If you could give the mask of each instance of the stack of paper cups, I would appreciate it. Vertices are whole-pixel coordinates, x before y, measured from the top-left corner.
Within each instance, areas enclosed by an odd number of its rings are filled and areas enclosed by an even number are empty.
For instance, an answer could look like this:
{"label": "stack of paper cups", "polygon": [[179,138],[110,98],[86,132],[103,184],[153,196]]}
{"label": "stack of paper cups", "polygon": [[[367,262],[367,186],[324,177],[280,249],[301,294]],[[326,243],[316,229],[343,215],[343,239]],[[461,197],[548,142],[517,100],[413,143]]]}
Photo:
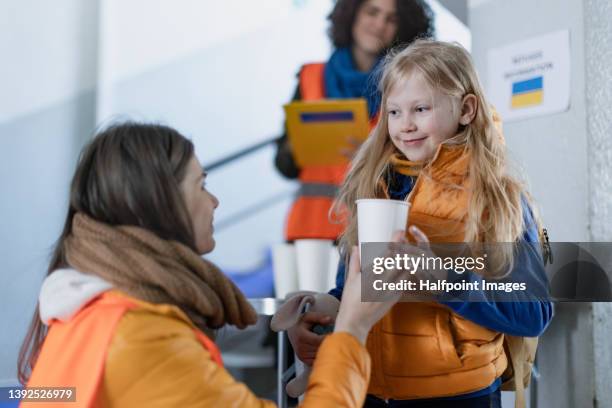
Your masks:
{"label": "stack of paper cups", "polygon": [[410,204],[404,201],[385,199],[361,199],[356,201],[358,217],[358,231],[359,249],[361,252],[361,244],[371,242],[390,242],[395,232],[399,230],[406,230]]}
{"label": "stack of paper cups", "polygon": [[295,240],[295,245],[298,275],[299,290],[305,290],[319,292],[326,292],[328,284],[329,258],[333,243],[331,240],[310,239]]}
{"label": "stack of paper cups", "polygon": [[273,246],[272,255],[273,265],[274,285],[276,298],[284,299],[288,293],[294,292],[298,290],[298,277],[296,257],[296,253],[294,245],[287,243],[283,243]]}

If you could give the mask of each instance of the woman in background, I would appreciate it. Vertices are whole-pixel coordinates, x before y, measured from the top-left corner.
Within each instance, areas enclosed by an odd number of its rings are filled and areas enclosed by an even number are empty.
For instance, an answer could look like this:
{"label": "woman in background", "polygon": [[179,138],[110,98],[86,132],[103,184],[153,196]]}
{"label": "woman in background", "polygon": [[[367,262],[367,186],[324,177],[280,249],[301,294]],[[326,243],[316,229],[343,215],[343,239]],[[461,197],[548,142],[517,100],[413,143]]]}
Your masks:
{"label": "woman in background", "polygon": [[[329,98],[366,98],[371,125],[375,125],[380,105],[380,95],[377,89],[377,80],[372,76],[385,53],[394,45],[408,43],[420,37],[429,37],[433,35],[433,19],[430,7],[423,0],[338,0],[329,18],[331,24],[329,35],[335,49],[327,62],[306,64],[300,69],[298,86],[293,99],[306,101]],[[312,166],[300,168],[296,165],[287,136],[279,138],[275,164],[280,173],[289,178],[299,178],[302,185],[286,219],[285,240],[292,241],[298,239],[323,239],[336,240],[344,228],[340,223],[330,222],[328,214],[337,191],[347,171],[347,164],[328,166]],[[351,156],[358,146],[347,134],[348,147],[343,154]]]}

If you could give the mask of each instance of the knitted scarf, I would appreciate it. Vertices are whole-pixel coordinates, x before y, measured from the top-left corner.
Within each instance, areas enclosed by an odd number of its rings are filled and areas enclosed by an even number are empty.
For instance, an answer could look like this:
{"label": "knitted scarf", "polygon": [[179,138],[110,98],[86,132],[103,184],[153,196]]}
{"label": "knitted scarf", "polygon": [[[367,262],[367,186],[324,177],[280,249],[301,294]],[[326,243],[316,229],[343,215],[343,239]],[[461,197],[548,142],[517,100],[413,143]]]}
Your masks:
{"label": "knitted scarf", "polygon": [[380,108],[381,96],[377,88],[377,81],[374,74],[377,70],[380,60],[375,65],[369,72],[359,72],[355,66],[350,48],[340,48],[334,51],[334,52],[325,66],[324,74],[326,98],[366,98],[370,118],[374,117]]}
{"label": "knitted scarf", "polygon": [[170,304],[178,306],[201,329],[207,331],[229,324],[242,328],[255,323],[257,319],[256,313],[240,291],[215,265],[202,258],[190,248],[178,242],[164,240],[148,230],[134,226],[112,226],[95,220],[82,213],[78,213],[73,218],[72,231],[65,241],[64,247],[68,264],[81,272],[97,276],[112,284],[118,289],[139,299],[158,304]]}
{"label": "knitted scarf", "polygon": [[398,153],[394,153],[390,158],[390,162],[394,171],[401,174],[408,176],[418,176],[424,165],[423,161],[417,162],[409,161],[402,155]]}

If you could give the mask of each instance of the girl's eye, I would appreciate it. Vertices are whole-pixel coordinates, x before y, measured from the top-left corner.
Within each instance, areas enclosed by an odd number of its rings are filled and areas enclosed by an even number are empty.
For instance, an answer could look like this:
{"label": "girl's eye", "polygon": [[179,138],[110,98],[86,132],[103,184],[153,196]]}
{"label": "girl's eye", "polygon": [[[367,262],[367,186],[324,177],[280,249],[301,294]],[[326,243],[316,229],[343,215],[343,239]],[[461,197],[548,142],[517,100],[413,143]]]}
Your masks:
{"label": "girl's eye", "polygon": [[389,116],[397,116],[399,112],[397,111],[399,110],[392,109],[388,111]]}
{"label": "girl's eye", "polygon": [[429,108],[425,106],[420,106],[416,108],[415,107],[415,111],[421,113],[427,111]]}

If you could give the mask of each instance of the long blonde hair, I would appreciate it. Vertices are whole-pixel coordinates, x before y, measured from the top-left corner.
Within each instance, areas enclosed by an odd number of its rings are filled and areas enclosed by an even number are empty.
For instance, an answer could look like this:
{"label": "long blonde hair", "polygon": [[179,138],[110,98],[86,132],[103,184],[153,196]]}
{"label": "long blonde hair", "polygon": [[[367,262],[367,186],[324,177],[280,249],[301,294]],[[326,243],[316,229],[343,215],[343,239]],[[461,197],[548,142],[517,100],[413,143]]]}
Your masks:
{"label": "long blonde hair", "polygon": [[[431,40],[417,40],[404,49],[390,53],[384,62],[380,86],[382,102],[379,122],[358,152],[331,211],[334,218],[341,217],[347,226],[340,239],[341,252],[348,253],[350,247],[357,244],[357,223],[356,200],[364,198],[380,198],[385,195],[381,190],[381,181],[386,181],[392,170],[391,156],[399,152],[392,142],[388,130],[388,114],[386,102],[392,88],[415,72],[419,72],[432,88],[447,96],[460,99],[471,93],[477,98],[477,108],[474,119],[468,125],[460,126],[457,135],[443,143],[463,146],[471,157],[468,170],[470,179],[469,198],[466,216],[464,243],[516,243],[524,229],[520,194],[524,191],[524,186],[508,174],[506,167],[506,157],[503,137],[496,127],[493,118],[493,112],[486,101],[469,53],[461,45]],[[513,265],[513,251],[499,251],[495,262],[495,273],[489,269],[493,275],[501,275]],[[426,164],[419,175],[426,178],[428,169]]]}

